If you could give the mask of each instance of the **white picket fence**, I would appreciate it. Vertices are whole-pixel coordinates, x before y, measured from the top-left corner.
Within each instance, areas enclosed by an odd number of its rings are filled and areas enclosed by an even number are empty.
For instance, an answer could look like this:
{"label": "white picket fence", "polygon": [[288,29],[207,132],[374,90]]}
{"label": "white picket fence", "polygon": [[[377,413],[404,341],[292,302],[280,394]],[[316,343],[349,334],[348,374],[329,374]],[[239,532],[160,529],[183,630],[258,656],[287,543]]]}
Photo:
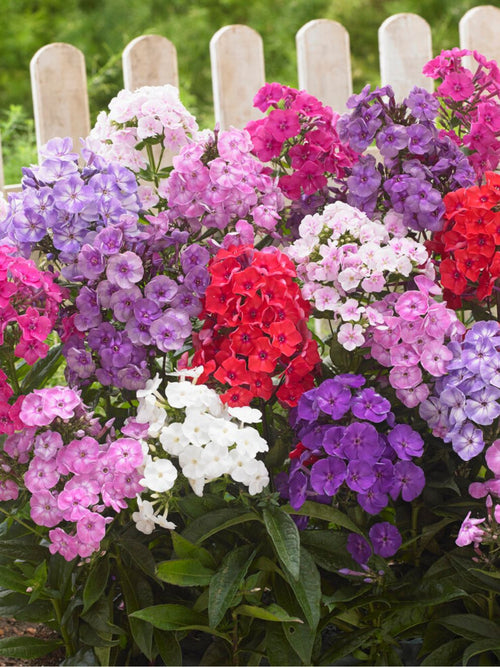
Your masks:
{"label": "white picket fence", "polygon": [[[52,43],[40,49],[33,57],[30,65],[37,145],[41,146],[54,136],[71,136],[76,147],[80,145],[79,138],[88,135],[90,127],[85,61],[83,53],[72,45],[61,43]],[[249,120],[259,117],[260,112],[252,107],[252,100],[256,92],[265,82],[265,64],[262,37],[250,27],[243,25],[230,25],[222,28],[211,38],[210,47],[215,118],[223,129],[230,126],[243,127]],[[345,102],[352,92],[352,83],[349,34],[342,25],[332,20],[318,19],[305,24],[296,35],[298,77],[299,87],[305,89],[338,112],[345,111]],[[430,25],[417,14],[403,13],[388,18],[378,30],[381,84],[392,84],[398,98],[404,97],[412,86],[418,85],[432,91],[433,82],[422,75],[422,66],[434,56]],[[123,75],[125,88],[132,90],[144,85],[178,84],[177,56],[175,46],[163,36],[147,35],[134,39],[123,51]],[[489,4],[470,9],[459,22],[459,47],[478,50],[488,58],[500,61],[500,9]],[[19,185],[6,185],[4,191],[17,190]],[[0,159],[0,187],[3,186],[3,171]]]}

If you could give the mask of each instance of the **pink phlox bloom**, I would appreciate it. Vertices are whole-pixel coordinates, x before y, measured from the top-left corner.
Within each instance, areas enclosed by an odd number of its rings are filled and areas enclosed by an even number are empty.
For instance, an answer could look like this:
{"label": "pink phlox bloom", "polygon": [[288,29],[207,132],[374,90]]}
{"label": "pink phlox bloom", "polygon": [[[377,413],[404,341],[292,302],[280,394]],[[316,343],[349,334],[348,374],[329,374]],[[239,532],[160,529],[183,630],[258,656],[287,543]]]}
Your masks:
{"label": "pink phlox bloom", "polygon": [[57,497],[48,490],[41,490],[30,497],[30,515],[34,522],[39,525],[52,528],[58,524],[64,517],[58,507],[57,501]]}
{"label": "pink phlox bloom", "polygon": [[19,492],[19,488],[17,484],[12,480],[8,479],[0,480],[0,501],[4,501],[13,500],[17,499]]}
{"label": "pink phlox bloom", "polygon": [[474,92],[474,85],[472,79],[472,74],[468,71],[464,71],[462,72],[452,72],[448,74],[438,88],[438,94],[445,97],[450,97],[455,101],[462,101],[468,99]]}
{"label": "pink phlox bloom", "polygon": [[107,523],[113,519],[110,517],[106,518],[99,514],[86,509],[82,516],[78,521],[77,526],[77,537],[83,542],[87,544],[98,544],[104,538]]}
{"label": "pink phlox bloom", "polygon": [[144,463],[144,454],[140,442],[131,438],[121,438],[112,443],[109,448],[108,453],[109,459],[112,463],[116,471],[123,473],[131,473]]}
{"label": "pink phlox bloom", "polygon": [[70,521],[77,521],[84,516],[85,512],[91,505],[95,505],[98,500],[97,494],[91,493],[88,488],[81,486],[70,488],[65,487],[60,493],[57,498],[57,506],[62,513],[65,520]]}
{"label": "pink phlox bloom", "polygon": [[4,452],[12,458],[17,459],[19,463],[23,464],[28,462],[30,458],[29,453],[33,446],[33,442],[36,431],[36,428],[26,428],[21,431],[12,434],[7,437],[4,442],[3,447]]}
{"label": "pink phlox bloom", "polygon": [[297,112],[290,110],[275,109],[268,115],[266,126],[268,130],[276,140],[282,143],[287,139],[296,136],[300,131],[301,127]]}
{"label": "pink phlox bloom", "polygon": [[416,350],[410,345],[402,343],[390,348],[391,365],[396,366],[415,366],[420,361],[420,356]]}
{"label": "pink phlox bloom", "polygon": [[49,460],[56,456],[57,452],[63,445],[63,441],[59,432],[48,430],[40,433],[36,436],[34,443],[34,454],[41,459],[45,460]]}
{"label": "pink phlox bloom", "polygon": [[469,511],[462,524],[455,542],[456,542],[457,546],[462,547],[473,543],[477,544],[481,542],[484,534],[484,531],[477,526],[485,521],[485,518],[479,519],[471,519],[471,512]]}
{"label": "pink phlox bloom", "polygon": [[24,482],[27,489],[32,493],[37,493],[38,491],[53,488],[57,483],[59,481],[60,475],[56,468],[56,463],[54,460],[46,461],[35,456],[30,463],[29,467],[24,476]]}
{"label": "pink phlox bloom", "polygon": [[397,389],[408,389],[417,386],[422,380],[422,374],[420,368],[417,366],[410,367],[400,366],[396,366],[391,369],[389,373],[389,380],[392,386]]}
{"label": "pink phlox bloom", "polygon": [[78,554],[78,542],[75,536],[68,535],[62,528],[57,527],[49,532],[49,537],[51,541],[49,545],[49,550],[51,554],[59,553],[68,561],[72,561]]}
{"label": "pink phlox bloom", "polygon": [[45,426],[50,424],[56,416],[45,411],[43,396],[43,390],[38,390],[34,389],[33,393],[27,395],[24,399],[19,416],[23,423],[29,426]]}
{"label": "pink phlox bloom", "polygon": [[428,297],[420,292],[413,290],[404,293],[400,295],[396,304],[395,307],[396,312],[404,319],[410,321],[414,320],[423,315],[425,315],[428,309]]}
{"label": "pink phlox bloom", "polygon": [[497,476],[500,477],[500,439],[496,439],[492,444],[487,450],[485,454],[486,462],[491,471]]}
{"label": "pink phlox bloom", "polygon": [[482,483],[480,482],[475,482],[469,485],[469,489],[468,490],[471,497],[478,499],[486,496],[489,494],[500,497],[500,478],[494,478]]}
{"label": "pink phlox bloom", "polygon": [[448,348],[437,341],[431,341],[426,343],[420,355],[420,364],[430,373],[435,377],[439,377],[445,375],[447,371],[447,362],[453,358],[453,353]]}
{"label": "pink phlox bloom", "polygon": [[351,351],[358,347],[362,346],[364,344],[365,340],[363,333],[363,327],[358,324],[353,325],[349,323],[345,323],[340,326],[337,337],[338,341],[346,350]]}
{"label": "pink phlox bloom", "polygon": [[55,386],[43,390],[44,408],[48,413],[65,420],[71,419],[74,416],[76,407],[82,404],[80,396],[75,390],[62,386]]}
{"label": "pink phlox bloom", "polygon": [[407,407],[411,408],[415,408],[425,400],[426,400],[430,392],[428,385],[422,383],[407,389],[396,389],[396,397]]}
{"label": "pink phlox bloom", "polygon": [[98,441],[88,435],[80,439],[75,439],[70,442],[58,456],[58,466],[61,461],[66,469],[71,472],[77,474],[87,474],[92,471],[99,454],[100,448]]}

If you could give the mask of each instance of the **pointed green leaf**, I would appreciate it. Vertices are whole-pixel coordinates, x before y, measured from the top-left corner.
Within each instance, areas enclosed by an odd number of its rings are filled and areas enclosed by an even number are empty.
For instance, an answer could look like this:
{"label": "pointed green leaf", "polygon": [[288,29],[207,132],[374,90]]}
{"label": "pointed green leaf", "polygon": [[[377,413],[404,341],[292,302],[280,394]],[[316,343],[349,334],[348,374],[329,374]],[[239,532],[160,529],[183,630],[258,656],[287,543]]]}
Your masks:
{"label": "pointed green leaf", "polygon": [[62,642],[53,640],[49,641],[34,637],[9,637],[0,639],[0,655],[5,657],[18,658],[24,660],[30,660],[42,657],[62,646]]}
{"label": "pointed green leaf", "polygon": [[211,553],[204,548],[194,544],[174,530],[171,534],[174,550],[177,557],[181,559],[191,558],[197,560],[206,567],[214,569],[216,565],[215,561]]}
{"label": "pointed green leaf", "polygon": [[180,559],[161,562],[157,565],[157,576],[161,580],[174,585],[183,586],[201,586],[209,584],[214,572],[212,569],[205,568],[198,560],[192,559]]}
{"label": "pointed green leaf", "polygon": [[320,665],[331,665],[345,657],[351,655],[355,650],[365,646],[369,648],[375,631],[371,628],[366,630],[358,630],[342,635],[334,641],[333,647],[322,654]]}
{"label": "pointed green leaf", "polygon": [[499,636],[499,628],[497,624],[483,617],[472,614],[457,614],[441,618],[437,618],[436,622],[442,625],[458,635],[468,639],[475,640],[483,638],[488,638],[498,640]]}
{"label": "pointed green leaf", "polygon": [[248,512],[243,508],[226,508],[214,510],[196,519],[184,530],[183,535],[188,541],[199,544],[218,532],[237,525],[250,521],[260,521],[259,516],[253,512]]}
{"label": "pointed green leaf", "polygon": [[[312,655],[315,639],[315,633],[310,630],[309,623],[305,622],[301,624],[282,623],[282,632],[293,652],[299,656],[304,664],[308,665],[312,663]],[[291,588],[285,581],[280,578],[276,578],[275,582],[274,589],[278,603],[291,615],[306,618]]]}
{"label": "pointed green leaf", "polygon": [[156,628],[154,630],[154,636],[163,664],[167,666],[171,665],[174,666],[182,664],[182,651],[178,641],[174,632],[167,632],[161,631]]}
{"label": "pointed green leaf", "polygon": [[140,619],[146,621],[157,629],[168,631],[177,630],[186,626],[199,625],[206,625],[207,620],[205,615],[198,613],[187,607],[179,604],[161,604],[138,610],[129,615],[130,617]]}
{"label": "pointed green leaf", "polygon": [[21,394],[29,394],[35,389],[39,389],[43,387],[48,379],[52,377],[63,360],[62,353],[62,343],[52,347],[44,358],[37,361],[26,374],[21,385]]}
{"label": "pointed green leaf", "polygon": [[455,665],[459,663],[462,658],[465,649],[469,644],[468,640],[461,638],[449,641],[439,646],[425,657],[420,664],[424,667],[428,667],[438,665]]}
{"label": "pointed green leaf", "polygon": [[83,612],[86,612],[101,596],[105,590],[108,582],[110,565],[108,558],[105,557],[98,560],[90,570],[83,592],[83,599],[84,605]]}
{"label": "pointed green leaf", "polygon": [[248,616],[272,622],[291,622],[303,624],[303,620],[297,617],[290,616],[283,608],[276,604],[271,604],[266,607],[262,607],[251,605],[247,605],[243,604],[234,609],[234,613],[241,615]]}
{"label": "pointed green leaf", "polygon": [[263,510],[263,516],[265,525],[274,547],[277,557],[294,579],[298,579],[300,568],[300,538],[298,529],[292,518],[280,508],[271,506]]}
{"label": "pointed green leaf", "polygon": [[468,664],[471,658],[477,655],[492,651],[492,652],[500,652],[500,637],[495,640],[490,639],[486,639],[474,642],[464,651],[462,663],[464,667]]}
{"label": "pointed green leaf", "polygon": [[0,566],[0,587],[9,590],[26,594],[27,582],[22,575],[12,569],[12,568],[4,566]]}
{"label": "pointed green leaf", "polygon": [[312,631],[315,632],[320,619],[321,585],[321,578],[319,572],[313,559],[307,550],[303,548],[301,550],[300,571],[297,581],[289,580],[290,585],[305,615],[307,621]]}
{"label": "pointed green leaf", "polygon": [[265,651],[271,665],[278,667],[285,666],[299,665],[304,664],[287,640],[284,627],[273,623],[267,626],[266,633],[266,644]]}
{"label": "pointed green leaf", "polygon": [[251,545],[244,545],[229,552],[210,582],[209,593],[208,613],[210,626],[214,628],[219,624],[230,605],[240,586],[255,555],[255,551]]}
{"label": "pointed green leaf", "polygon": [[325,505],[311,501],[306,501],[299,510],[295,510],[289,505],[285,505],[280,508],[290,514],[305,515],[313,518],[322,519],[337,526],[341,526],[353,532],[362,533],[359,527],[347,516],[339,510],[331,506]]}

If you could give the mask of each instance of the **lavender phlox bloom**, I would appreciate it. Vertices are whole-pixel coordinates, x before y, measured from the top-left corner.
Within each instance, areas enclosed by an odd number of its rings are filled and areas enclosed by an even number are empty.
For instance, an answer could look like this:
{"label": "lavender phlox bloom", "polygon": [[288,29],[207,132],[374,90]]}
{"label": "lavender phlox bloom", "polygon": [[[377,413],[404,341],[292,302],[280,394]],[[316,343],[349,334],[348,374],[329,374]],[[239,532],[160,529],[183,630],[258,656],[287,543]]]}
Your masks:
{"label": "lavender phlox bloom", "polygon": [[361,157],[359,161],[352,168],[351,176],[348,177],[347,184],[351,193],[359,197],[366,198],[373,194],[377,189],[381,182],[381,175],[376,169],[374,157],[370,155]]}
{"label": "lavender phlox bloom", "polygon": [[408,137],[406,129],[404,126],[397,124],[392,124],[383,128],[377,136],[376,143],[382,155],[389,158],[396,157],[401,150],[407,146],[408,142]]}
{"label": "lavender phlox bloom", "polygon": [[330,457],[325,459],[321,459],[312,465],[310,473],[310,482],[311,486],[317,493],[329,496],[334,496],[342,484],[346,476],[346,464],[341,459]]}
{"label": "lavender phlox bloom", "polygon": [[404,501],[410,502],[420,495],[425,485],[425,476],[423,470],[412,462],[405,460],[395,462],[394,471],[393,485],[390,491],[390,495],[395,500],[400,492]]}
{"label": "lavender phlox bloom", "polygon": [[145,286],[144,291],[145,296],[162,306],[172,301],[178,290],[178,286],[176,282],[167,276],[159,275],[152,278]]}
{"label": "lavender phlox bloom", "polygon": [[78,269],[85,278],[92,281],[98,279],[103,272],[105,267],[104,258],[99,249],[88,244],[84,244],[81,249],[78,258]]}
{"label": "lavender phlox bloom", "polygon": [[123,243],[124,235],[121,229],[112,226],[110,227],[106,227],[99,231],[94,240],[95,247],[99,249],[102,254],[107,256],[119,253]]}
{"label": "lavender phlox bloom", "polygon": [[480,429],[476,428],[472,422],[468,421],[463,423],[459,431],[453,433],[451,440],[453,449],[463,460],[467,461],[478,455],[483,450],[485,445],[482,432]]}
{"label": "lavender phlox bloom", "polygon": [[95,364],[90,353],[84,349],[73,347],[65,352],[65,354],[67,363],[69,368],[75,372],[79,377],[85,379],[90,377],[94,372],[96,368]]}
{"label": "lavender phlox bloom", "polygon": [[82,178],[78,174],[73,174],[65,179],[61,179],[57,180],[53,188],[54,200],[59,207],[63,208],[71,213],[77,213],[83,210],[87,204],[91,202],[94,196],[94,192],[92,187],[85,184]]}
{"label": "lavender phlox bloom", "polygon": [[480,391],[471,393],[466,400],[465,407],[465,413],[468,418],[480,425],[491,425],[500,415],[500,404],[496,401],[500,396],[500,390],[492,386],[488,387],[484,386]]}
{"label": "lavender phlox bloom", "polygon": [[185,340],[191,334],[191,323],[188,315],[182,311],[171,309],[151,324],[150,332],[157,346],[161,351],[166,352],[170,350],[177,350],[181,348]]}
{"label": "lavender phlox bloom", "polygon": [[407,424],[398,424],[388,433],[387,438],[389,443],[401,460],[409,461],[414,457],[418,457],[422,456],[424,447],[424,442],[421,436]]}
{"label": "lavender phlox bloom", "polygon": [[106,275],[109,281],[117,285],[122,288],[128,288],[141,280],[144,274],[144,267],[141,258],[137,256],[134,252],[127,251],[118,255],[114,255],[109,258],[106,270]]}
{"label": "lavender phlox bloom", "polygon": [[113,314],[116,319],[121,322],[127,322],[134,313],[134,306],[138,300],[142,298],[142,294],[140,289],[135,284],[130,287],[125,289],[119,289],[112,294],[109,300],[109,307],[113,310]]}
{"label": "lavender phlox bloom", "polygon": [[338,381],[334,379],[328,379],[322,383],[317,392],[316,399],[319,409],[323,412],[329,415],[336,420],[341,418],[349,409],[351,401],[351,393],[348,388],[344,386]]}
{"label": "lavender phlox bloom", "polygon": [[353,397],[351,405],[351,410],[354,416],[376,423],[383,422],[391,408],[390,402],[379,394],[372,388],[366,388]]}

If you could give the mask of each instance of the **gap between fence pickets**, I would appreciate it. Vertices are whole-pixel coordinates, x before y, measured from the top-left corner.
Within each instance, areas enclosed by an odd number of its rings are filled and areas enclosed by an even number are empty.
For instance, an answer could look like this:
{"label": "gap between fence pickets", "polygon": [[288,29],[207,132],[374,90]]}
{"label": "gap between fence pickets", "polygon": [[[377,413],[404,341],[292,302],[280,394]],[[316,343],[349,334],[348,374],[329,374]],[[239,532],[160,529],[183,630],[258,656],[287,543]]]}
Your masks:
{"label": "gap between fence pickets", "polygon": [[[85,60],[83,53],[70,44],[54,43],[43,47],[33,57],[30,67],[37,143],[38,148],[55,136],[71,136],[76,149],[80,146],[79,138],[88,135],[90,125]],[[265,80],[265,65],[262,38],[252,28],[242,25],[230,25],[220,29],[210,41],[210,52],[215,118],[222,128],[241,127],[261,114],[251,106],[253,97]],[[352,92],[351,60],[348,33],[342,25],[329,19],[318,19],[305,24],[296,34],[298,84],[340,114],[345,110],[345,103]],[[421,74],[422,65],[433,56],[430,26],[416,14],[404,13],[389,17],[379,28],[379,51],[381,83],[393,85],[398,99],[402,99],[413,85],[420,85],[432,91],[432,82]],[[178,84],[177,52],[173,43],[161,35],[143,35],[133,40],[123,51],[124,86],[132,90],[145,85]],[[482,5],[469,10],[459,22],[460,47],[479,51],[489,59],[500,62],[500,9],[491,5]],[[20,190],[20,184],[4,185],[3,165],[0,158],[0,186],[5,193]]]}

